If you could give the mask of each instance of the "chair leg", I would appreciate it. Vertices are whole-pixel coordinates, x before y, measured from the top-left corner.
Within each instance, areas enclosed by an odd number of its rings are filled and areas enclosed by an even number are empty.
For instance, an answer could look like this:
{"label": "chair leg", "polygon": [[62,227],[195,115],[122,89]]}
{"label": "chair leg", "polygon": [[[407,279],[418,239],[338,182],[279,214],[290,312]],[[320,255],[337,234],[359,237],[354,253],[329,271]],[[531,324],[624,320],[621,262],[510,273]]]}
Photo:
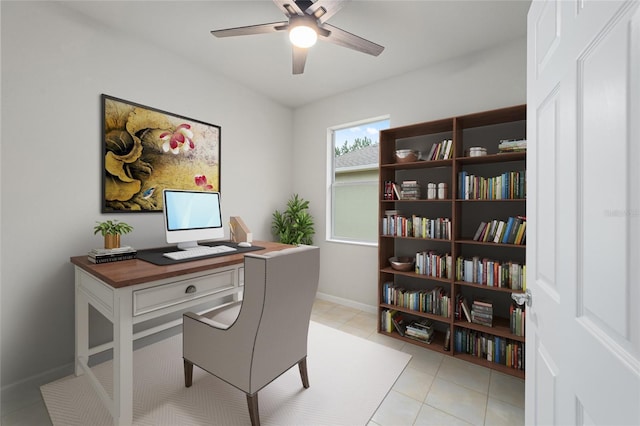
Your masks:
{"label": "chair leg", "polygon": [[300,373],[304,389],[305,388],[309,388],[309,381],[308,377],[307,366],[306,358],[305,356],[298,364]]}
{"label": "chair leg", "polygon": [[186,387],[190,387],[192,386],[193,376],[193,368],[194,364],[189,361],[185,359],[184,360],[184,367],[185,385]]}
{"label": "chair leg", "polygon": [[252,426],[260,426],[260,422],[258,404],[258,394],[257,392],[252,395],[246,394],[251,423]]}

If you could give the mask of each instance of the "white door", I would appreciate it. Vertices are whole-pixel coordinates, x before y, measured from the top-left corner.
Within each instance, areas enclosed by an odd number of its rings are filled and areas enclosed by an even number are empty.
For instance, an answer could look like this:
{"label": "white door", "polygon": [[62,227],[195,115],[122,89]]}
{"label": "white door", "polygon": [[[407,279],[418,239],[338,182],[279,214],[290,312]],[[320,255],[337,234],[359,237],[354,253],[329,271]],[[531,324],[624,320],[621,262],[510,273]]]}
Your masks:
{"label": "white door", "polygon": [[527,74],[528,201],[527,206],[527,284],[532,294],[532,303],[526,318],[526,391],[525,422],[530,425],[614,425],[623,424],[640,425],[640,43],[640,1],[534,0],[528,15]]}

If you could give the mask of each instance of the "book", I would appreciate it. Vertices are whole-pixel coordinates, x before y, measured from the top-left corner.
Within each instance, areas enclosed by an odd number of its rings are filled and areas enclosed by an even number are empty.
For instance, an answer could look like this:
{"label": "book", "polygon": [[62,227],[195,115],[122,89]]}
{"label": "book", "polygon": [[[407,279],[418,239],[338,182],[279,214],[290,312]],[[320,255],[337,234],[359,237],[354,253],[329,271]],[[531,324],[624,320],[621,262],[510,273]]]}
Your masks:
{"label": "book", "polygon": [[487,223],[483,221],[482,221],[479,226],[473,238],[474,241],[478,241],[479,240],[482,233],[487,225]]}
{"label": "book", "polygon": [[392,322],[394,326],[394,327],[399,334],[404,337],[405,335],[405,322],[403,317],[400,312],[396,311],[391,317]]}
{"label": "book", "polygon": [[396,183],[392,182],[391,184],[393,189],[393,191],[395,195],[395,199],[397,200],[401,200],[401,196],[400,191]]}
{"label": "book", "polygon": [[522,221],[521,225],[520,225],[516,235],[516,237],[514,241],[514,244],[519,244],[517,245],[523,244],[524,240],[524,236],[526,229],[526,221]]}
{"label": "book", "polygon": [[517,217],[513,219],[513,225],[508,236],[506,236],[506,242],[510,244],[514,244],[516,239],[517,234],[521,224],[522,224],[522,219],[521,219]]}
{"label": "book", "polygon": [[106,249],[107,248],[97,248],[91,249],[88,253],[88,260],[93,263],[99,264],[124,260],[128,260],[136,258],[137,250],[130,246],[122,246],[122,247]]}
{"label": "book", "polygon": [[508,241],[513,225],[514,227],[514,222],[515,218],[510,216],[505,227],[504,232],[499,242],[506,244]]}
{"label": "book", "polygon": [[430,344],[432,341],[435,334],[432,321],[425,319],[415,320],[408,324],[405,329],[405,336],[426,343]]}
{"label": "book", "polygon": [[432,146],[428,155],[426,158],[428,159],[426,160],[433,160],[433,156],[436,149],[437,143],[434,143]]}
{"label": "book", "polygon": [[443,346],[444,351],[449,351],[450,349],[450,340],[451,332],[449,327],[447,327],[445,337],[444,344],[444,348]]}
{"label": "book", "polygon": [[134,259],[138,256],[136,252],[131,252],[127,253],[123,253],[108,255],[99,255],[95,256],[89,255],[88,258],[89,262],[97,264],[107,263],[128,260]]}
{"label": "book", "polygon": [[137,251],[133,247],[129,246],[123,246],[116,248],[94,248],[89,251],[89,255],[100,256],[106,255],[110,255],[126,253],[134,253]]}
{"label": "book", "polygon": [[491,310],[493,305],[491,301],[487,300],[479,299],[475,299],[473,303],[474,306],[490,308]]}
{"label": "book", "polygon": [[461,306],[464,314],[468,322],[472,322],[470,311],[466,298],[462,298],[461,301]]}
{"label": "book", "polygon": [[499,221],[496,231],[495,238],[494,236],[493,242],[496,243],[500,242],[501,237],[503,232],[504,232],[505,222],[503,221]]}

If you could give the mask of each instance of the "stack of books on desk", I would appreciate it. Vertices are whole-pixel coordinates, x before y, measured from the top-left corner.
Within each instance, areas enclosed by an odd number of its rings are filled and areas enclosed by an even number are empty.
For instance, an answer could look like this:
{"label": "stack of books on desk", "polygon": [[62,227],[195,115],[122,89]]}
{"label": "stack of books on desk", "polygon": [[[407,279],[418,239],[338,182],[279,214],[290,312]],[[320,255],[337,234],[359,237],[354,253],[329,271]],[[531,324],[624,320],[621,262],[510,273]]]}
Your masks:
{"label": "stack of books on desk", "polygon": [[135,259],[137,253],[135,249],[129,246],[122,247],[109,249],[101,248],[92,249],[88,254],[88,259],[90,262],[98,264],[103,263],[113,262],[125,260]]}

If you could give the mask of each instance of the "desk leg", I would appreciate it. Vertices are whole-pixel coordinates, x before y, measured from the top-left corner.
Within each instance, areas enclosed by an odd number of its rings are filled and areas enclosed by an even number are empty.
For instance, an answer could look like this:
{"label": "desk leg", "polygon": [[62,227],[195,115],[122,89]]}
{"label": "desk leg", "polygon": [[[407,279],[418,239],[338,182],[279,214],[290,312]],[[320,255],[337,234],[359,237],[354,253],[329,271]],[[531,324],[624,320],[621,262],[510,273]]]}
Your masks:
{"label": "desk leg", "polygon": [[89,305],[87,299],[83,295],[80,289],[80,279],[76,271],[75,284],[75,354],[74,363],[75,375],[79,376],[83,374],[83,370],[80,365],[79,360],[81,357],[88,362],[89,352],[89,319],[88,315],[89,309]]}
{"label": "desk leg", "polygon": [[133,370],[132,366],[133,358],[133,343],[132,296],[131,292],[125,291],[115,293],[114,307],[115,307],[113,327],[114,325],[114,355],[113,362],[114,386],[113,390],[114,404],[114,425],[120,426],[132,424],[133,412]]}

